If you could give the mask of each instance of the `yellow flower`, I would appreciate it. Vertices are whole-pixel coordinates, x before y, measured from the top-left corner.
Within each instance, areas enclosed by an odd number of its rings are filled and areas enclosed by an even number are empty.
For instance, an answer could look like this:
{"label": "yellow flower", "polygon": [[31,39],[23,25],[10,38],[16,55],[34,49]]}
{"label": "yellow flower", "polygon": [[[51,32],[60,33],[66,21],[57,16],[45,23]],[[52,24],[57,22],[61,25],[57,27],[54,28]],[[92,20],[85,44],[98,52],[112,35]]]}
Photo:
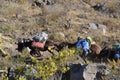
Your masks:
{"label": "yellow flower", "polygon": [[60,57],[63,57],[64,56],[62,52],[60,52]]}
{"label": "yellow flower", "polygon": [[52,73],[48,74],[51,76],[54,74]]}
{"label": "yellow flower", "polygon": [[55,66],[55,63],[53,62],[49,63],[53,66]]}

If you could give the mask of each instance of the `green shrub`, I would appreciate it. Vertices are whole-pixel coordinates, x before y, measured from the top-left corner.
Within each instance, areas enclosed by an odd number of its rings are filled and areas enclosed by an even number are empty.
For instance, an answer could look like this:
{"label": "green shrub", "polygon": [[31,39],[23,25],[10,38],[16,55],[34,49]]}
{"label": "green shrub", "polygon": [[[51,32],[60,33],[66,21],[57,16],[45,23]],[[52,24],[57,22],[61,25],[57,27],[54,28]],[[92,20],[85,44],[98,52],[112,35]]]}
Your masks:
{"label": "green shrub", "polygon": [[66,48],[64,49],[61,51],[60,51],[58,56],[56,55],[52,56],[54,57],[49,57],[48,59],[44,59],[40,62],[35,58],[31,56],[31,58],[33,61],[34,62],[37,64],[32,67],[38,71],[38,72],[36,76],[37,77],[44,79],[42,80],[46,80],[50,77],[53,76],[56,71],[59,71],[63,73],[67,71],[68,69],[68,67],[66,67],[67,60],[74,52],[75,54],[75,49],[70,49]]}

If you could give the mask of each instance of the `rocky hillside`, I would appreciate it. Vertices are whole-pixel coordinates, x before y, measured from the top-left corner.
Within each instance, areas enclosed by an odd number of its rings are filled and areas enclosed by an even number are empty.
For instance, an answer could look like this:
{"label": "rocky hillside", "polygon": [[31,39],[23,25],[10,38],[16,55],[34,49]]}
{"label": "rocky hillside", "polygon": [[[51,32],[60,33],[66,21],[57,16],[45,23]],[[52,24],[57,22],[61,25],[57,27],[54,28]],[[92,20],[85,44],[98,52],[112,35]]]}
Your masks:
{"label": "rocky hillside", "polygon": [[[2,56],[20,54],[16,49],[17,47],[15,43],[21,38],[31,38],[37,33],[41,33],[39,32],[44,31],[49,34],[49,38],[55,41],[64,42],[62,41],[67,41],[72,43],[76,41],[78,36],[86,37],[87,36],[91,36],[96,42],[100,44],[101,47],[103,47],[104,43],[108,43],[110,48],[112,44],[119,42],[120,44],[120,1],[118,0],[0,0],[0,54],[2,54]],[[112,76],[117,76],[112,74]],[[104,78],[103,80],[108,80]],[[114,79],[109,79],[109,80],[113,80]],[[115,80],[119,80],[118,78]]]}
{"label": "rocky hillside", "polygon": [[[55,37],[57,41],[57,33],[63,33],[67,41],[72,41],[76,40],[76,37],[79,36],[91,36],[95,37],[100,38],[100,37],[105,38],[105,41],[109,41],[106,39],[111,38],[114,40],[109,39],[112,41],[119,41],[119,36],[118,36],[120,32],[119,30],[120,20],[119,21],[120,13],[119,9],[120,7],[119,3],[120,4],[119,0],[112,1],[112,0],[106,1],[108,0],[75,0],[71,1],[67,0],[63,1],[64,0],[53,0],[53,2],[54,3],[48,4],[50,5],[45,4],[42,7],[36,4],[34,1],[30,0],[31,1],[23,0],[5,0],[7,1],[1,0],[0,5],[1,9],[0,10],[0,25],[1,29],[0,32],[4,34],[5,35],[9,36],[12,38],[16,39],[25,37],[32,37],[35,33],[43,31],[45,31],[51,35],[56,35]],[[38,0],[38,3],[41,3],[42,0]],[[63,35],[62,37],[59,37],[62,39]],[[113,3],[114,1],[114,5]]]}
{"label": "rocky hillside", "polygon": [[108,0],[75,0],[71,1],[67,0],[48,0],[49,4],[46,3],[41,0],[34,0],[36,1],[28,0],[2,0],[0,2],[0,32],[3,36],[7,36],[15,40],[16,41],[20,38],[32,38],[35,34],[40,32],[43,31],[47,32],[49,34],[49,38],[55,41],[62,41],[75,42],[78,36],[86,37],[87,36],[92,36],[96,42],[98,42],[103,48],[103,44],[107,42],[107,43],[112,44],[117,43],[115,42],[120,42],[120,17],[120,4],[119,0],[112,1],[112,0],[106,1]]}

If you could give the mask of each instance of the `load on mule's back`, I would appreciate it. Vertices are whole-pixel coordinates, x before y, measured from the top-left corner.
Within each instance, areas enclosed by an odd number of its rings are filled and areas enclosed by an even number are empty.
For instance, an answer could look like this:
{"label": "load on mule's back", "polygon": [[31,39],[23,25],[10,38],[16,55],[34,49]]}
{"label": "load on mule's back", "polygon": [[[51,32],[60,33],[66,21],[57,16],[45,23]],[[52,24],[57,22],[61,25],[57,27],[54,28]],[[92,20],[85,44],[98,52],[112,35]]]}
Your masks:
{"label": "load on mule's back", "polygon": [[33,37],[32,47],[44,48],[46,41],[48,38],[48,34],[44,33],[46,32],[42,32],[38,34]]}
{"label": "load on mule's back", "polygon": [[[26,48],[28,47],[30,49],[30,53],[35,53],[37,49],[38,53],[40,51],[38,50],[42,50],[46,49],[44,48],[46,41],[48,38],[48,34],[44,33],[46,32],[41,32],[41,33],[34,36],[32,40],[30,39],[19,39],[17,44],[18,46],[17,50],[20,52],[21,52]],[[49,42],[48,40],[47,43]]]}

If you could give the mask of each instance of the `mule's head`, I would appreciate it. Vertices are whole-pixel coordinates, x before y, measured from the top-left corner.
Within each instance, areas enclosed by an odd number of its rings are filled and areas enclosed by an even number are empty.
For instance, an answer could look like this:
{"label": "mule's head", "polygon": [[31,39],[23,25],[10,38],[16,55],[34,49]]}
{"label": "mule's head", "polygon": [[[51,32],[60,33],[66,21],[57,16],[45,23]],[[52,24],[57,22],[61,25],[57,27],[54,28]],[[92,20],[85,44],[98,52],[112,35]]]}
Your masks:
{"label": "mule's head", "polygon": [[31,47],[31,45],[32,41],[29,39],[20,39],[22,40],[18,40],[17,46],[18,45],[17,49],[20,53],[21,52],[27,47]]}
{"label": "mule's head", "polygon": [[22,52],[25,47],[24,45],[24,41],[23,40],[19,40],[17,44],[18,45],[17,50],[20,52]]}

